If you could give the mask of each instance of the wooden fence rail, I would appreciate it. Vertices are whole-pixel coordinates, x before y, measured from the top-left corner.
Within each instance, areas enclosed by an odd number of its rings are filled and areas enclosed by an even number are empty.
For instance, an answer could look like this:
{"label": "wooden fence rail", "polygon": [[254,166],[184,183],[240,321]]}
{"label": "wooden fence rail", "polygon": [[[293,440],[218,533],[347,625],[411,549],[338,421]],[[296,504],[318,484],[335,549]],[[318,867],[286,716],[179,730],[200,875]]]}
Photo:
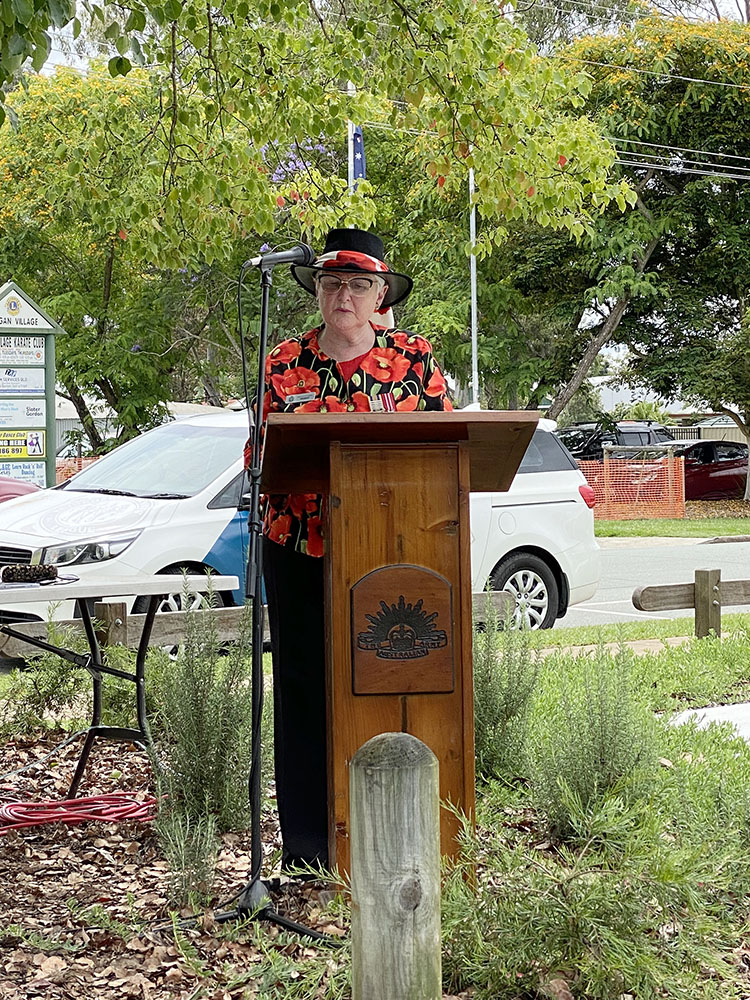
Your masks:
{"label": "wooden fence rail", "polygon": [[721,608],[727,606],[736,606],[750,604],[750,580],[721,581],[720,569],[695,570],[694,583],[638,587],[633,593],[632,601],[636,609],[647,612],[688,608],[695,609],[695,636],[705,638],[712,630],[717,636],[721,634]]}
{"label": "wooden fence rail", "polygon": [[[118,645],[137,649],[146,616],[142,614],[128,614],[125,602],[102,602],[95,604],[94,611],[99,641],[103,646]],[[157,615],[154,621],[150,645],[157,647],[177,646],[184,641],[187,612],[170,612]],[[239,607],[214,609],[218,639],[223,643],[237,639],[240,622],[244,609]],[[30,647],[20,640],[0,634],[0,660],[22,658],[34,655]],[[512,595],[502,592],[491,592],[490,597],[496,613],[500,620],[512,612],[515,603]],[[13,623],[16,630],[30,636],[46,639],[48,634],[47,622]],[[474,621],[483,622],[486,612],[487,594],[473,594]],[[55,622],[55,626],[75,629],[84,634],[80,619],[69,619]],[[268,624],[266,619],[264,627],[264,640],[269,641]]]}

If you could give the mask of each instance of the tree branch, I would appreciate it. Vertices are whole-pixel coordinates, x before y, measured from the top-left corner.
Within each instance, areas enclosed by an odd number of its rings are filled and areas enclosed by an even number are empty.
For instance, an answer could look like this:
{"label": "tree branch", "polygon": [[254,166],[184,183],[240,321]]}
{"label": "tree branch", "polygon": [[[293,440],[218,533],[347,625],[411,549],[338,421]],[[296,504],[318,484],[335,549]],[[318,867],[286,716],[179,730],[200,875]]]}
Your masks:
{"label": "tree branch", "polygon": [[[615,303],[598,334],[590,340],[572,377],[556,396],[547,412],[549,419],[556,419],[581,386],[600,350],[610,339],[619,325],[631,298],[631,293],[628,289]],[[658,237],[653,237],[638,260],[637,273],[642,275],[646,265],[658,243]]]}
{"label": "tree branch", "polygon": [[86,435],[93,451],[98,454],[103,450],[104,440],[98,429],[84,398],[73,382],[66,381],[64,376],[60,376],[66,391],[66,397],[73,403]]}

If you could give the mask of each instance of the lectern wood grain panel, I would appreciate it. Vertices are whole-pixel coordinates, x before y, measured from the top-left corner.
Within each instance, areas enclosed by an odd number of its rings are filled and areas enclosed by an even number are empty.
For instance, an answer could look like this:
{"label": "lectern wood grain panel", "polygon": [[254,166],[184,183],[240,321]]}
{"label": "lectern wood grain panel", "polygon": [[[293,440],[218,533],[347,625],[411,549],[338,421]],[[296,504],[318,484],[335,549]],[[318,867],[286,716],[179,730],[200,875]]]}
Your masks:
{"label": "lectern wood grain panel", "polygon": [[[269,492],[328,492],[326,577],[329,810],[330,859],[345,871],[349,864],[348,764],[358,748],[372,736],[389,731],[407,731],[424,741],[439,758],[441,797],[471,815],[474,807],[474,767],[469,490],[507,490],[536,424],[536,413],[467,413],[384,414],[271,414],[268,421],[262,487]],[[459,823],[450,809],[441,809],[441,845],[444,853],[454,853]]]}

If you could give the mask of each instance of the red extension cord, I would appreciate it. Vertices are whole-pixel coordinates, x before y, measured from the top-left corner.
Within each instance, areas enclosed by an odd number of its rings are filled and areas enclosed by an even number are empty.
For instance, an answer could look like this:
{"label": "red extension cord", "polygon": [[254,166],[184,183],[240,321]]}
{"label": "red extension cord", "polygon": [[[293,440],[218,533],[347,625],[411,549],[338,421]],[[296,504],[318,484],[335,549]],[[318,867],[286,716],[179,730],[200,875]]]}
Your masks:
{"label": "red extension cord", "polygon": [[128,820],[147,822],[154,818],[157,801],[154,797],[139,801],[129,793],[113,793],[89,797],[36,803],[26,802],[12,802],[0,803],[0,836],[6,834],[11,830],[52,823],[62,823],[73,825],[88,821],[114,822]]}

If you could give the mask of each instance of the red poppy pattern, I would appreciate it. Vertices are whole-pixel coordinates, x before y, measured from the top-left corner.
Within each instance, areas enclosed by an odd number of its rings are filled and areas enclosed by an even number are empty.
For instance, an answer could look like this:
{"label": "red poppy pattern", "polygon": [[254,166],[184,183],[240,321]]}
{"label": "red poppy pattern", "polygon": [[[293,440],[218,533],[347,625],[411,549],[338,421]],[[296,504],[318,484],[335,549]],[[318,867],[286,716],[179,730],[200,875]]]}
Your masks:
{"label": "red poppy pattern", "polygon": [[[374,329],[375,343],[348,380],[344,378],[337,362],[326,355],[319,346],[320,327],[280,344],[269,353],[266,365],[266,389],[263,407],[264,418],[269,412],[368,412],[376,407],[378,395],[391,394],[398,412],[424,410],[452,410],[444,377],[434,358],[430,345],[424,338],[405,331]],[[264,532],[269,539],[311,556],[321,557],[324,553],[322,497],[311,494],[298,495],[273,495],[265,498]]]}

